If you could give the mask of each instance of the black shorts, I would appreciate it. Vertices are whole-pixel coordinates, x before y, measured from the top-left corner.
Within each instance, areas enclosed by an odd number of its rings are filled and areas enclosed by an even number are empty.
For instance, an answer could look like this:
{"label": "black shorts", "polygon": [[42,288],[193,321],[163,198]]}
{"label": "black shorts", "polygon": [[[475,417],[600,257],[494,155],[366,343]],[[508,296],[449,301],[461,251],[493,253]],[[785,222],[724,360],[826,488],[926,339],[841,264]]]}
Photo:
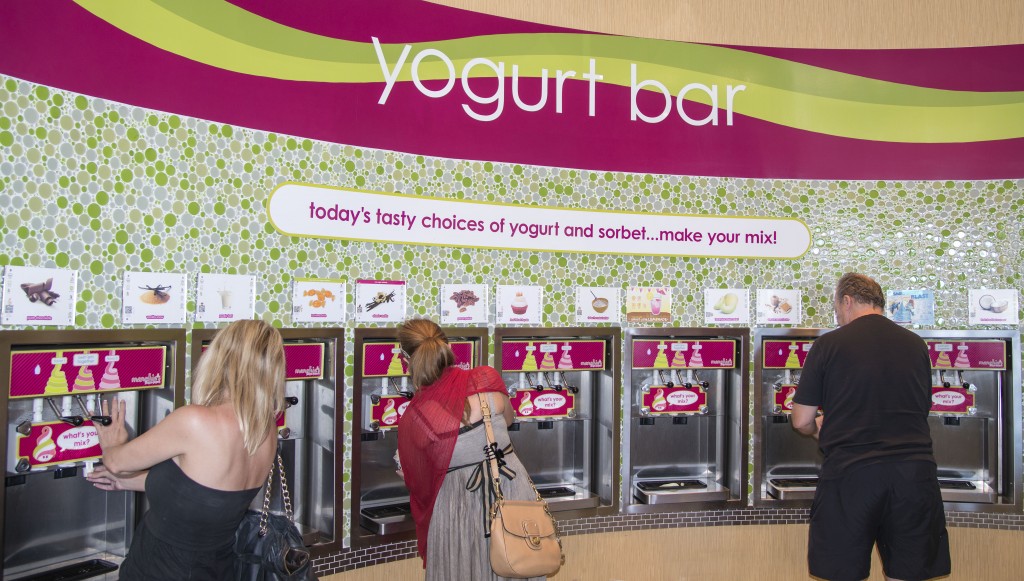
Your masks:
{"label": "black shorts", "polygon": [[945,525],[945,516],[934,463],[916,461],[900,462],[896,461],[852,468],[840,478],[819,481],[811,511],[808,551],[809,573],[820,578],[835,581],[858,581],[869,577],[872,547],[877,543],[885,574],[892,578],[909,581],[928,579],[950,573],[949,541]]}

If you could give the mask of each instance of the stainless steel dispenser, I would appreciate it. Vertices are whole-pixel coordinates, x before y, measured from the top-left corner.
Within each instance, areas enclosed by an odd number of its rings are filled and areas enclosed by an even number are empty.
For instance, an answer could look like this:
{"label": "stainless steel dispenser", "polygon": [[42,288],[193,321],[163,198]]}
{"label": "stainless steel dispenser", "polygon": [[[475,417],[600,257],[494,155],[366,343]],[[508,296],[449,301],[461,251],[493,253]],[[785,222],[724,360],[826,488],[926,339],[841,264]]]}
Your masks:
{"label": "stainless steel dispenser", "polygon": [[658,328],[654,329],[630,329],[627,333],[626,357],[629,391],[626,401],[628,416],[623,453],[626,481],[622,487],[621,502],[625,513],[687,510],[746,505],[747,479],[747,437],[749,329]]}
{"label": "stainless steel dispenser", "polygon": [[0,433],[0,448],[6,451],[6,481],[0,497],[4,579],[84,579],[103,576],[116,577],[116,570],[129,548],[135,528],[144,511],[142,494],[126,492],[105,492],[94,487],[82,476],[102,454],[93,422],[109,423],[110,418],[101,415],[100,398],[109,400],[115,395],[127,402],[126,420],[131,433],[143,433],[184,402],[185,333],[181,330],[134,330],[100,331],[71,330],[67,331],[0,331],[0,376],[5,385],[0,391],[2,422],[7,428]]}
{"label": "stainless steel dispenser", "polygon": [[816,440],[793,431],[790,421],[794,396],[804,362],[815,338],[827,333],[828,329],[803,329],[768,328],[754,330],[755,391],[754,420],[754,505],[780,505],[809,506],[814,495],[823,459]]}
{"label": "stainless steel dispenser", "polygon": [[927,342],[933,370],[932,405],[929,422],[943,499],[951,510],[999,511],[1019,512],[1021,508],[1021,383],[1019,334],[1015,331],[937,331],[917,331]]}
{"label": "stainless steel dispenser", "polygon": [[[397,450],[397,434],[400,419],[413,395],[413,389],[408,376],[408,363],[401,353],[396,328],[363,328],[355,330],[355,361],[353,399],[353,425],[360,429],[358,441],[353,437],[352,464],[352,509],[351,546],[362,547],[413,539],[415,535],[415,526],[411,516],[408,491],[396,471],[394,456]],[[468,369],[483,364],[487,358],[488,341],[486,328],[444,328],[455,357],[456,365]]]}
{"label": "stainless steel dispenser", "polygon": [[[314,556],[334,552],[342,547],[341,527],[342,515],[337,509],[341,502],[342,471],[341,452],[343,432],[338,410],[341,409],[343,363],[344,330],[339,328],[280,328],[284,344],[286,375],[285,391],[287,409],[278,418],[278,433],[282,458],[287,476],[296,525]],[[214,338],[218,329],[197,329],[192,332],[192,358],[193,374],[203,351]],[[281,489],[275,485],[271,507],[281,506]]]}
{"label": "stainless steel dispenser", "polygon": [[619,328],[496,328],[495,333],[495,364],[505,380],[517,420],[510,428],[510,437],[517,454],[557,518],[575,518],[616,513],[618,509],[617,489],[620,463],[619,439],[621,415],[620,347],[621,333]]}

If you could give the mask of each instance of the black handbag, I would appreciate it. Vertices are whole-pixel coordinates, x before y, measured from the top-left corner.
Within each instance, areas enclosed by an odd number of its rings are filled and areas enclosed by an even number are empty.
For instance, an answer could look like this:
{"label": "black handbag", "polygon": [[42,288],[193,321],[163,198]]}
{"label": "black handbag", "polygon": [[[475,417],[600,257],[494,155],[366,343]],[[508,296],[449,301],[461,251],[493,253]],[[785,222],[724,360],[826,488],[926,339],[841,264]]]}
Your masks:
{"label": "black handbag", "polygon": [[[293,521],[293,512],[282,459],[278,453],[276,461],[268,476],[262,511],[248,510],[236,532],[235,550],[236,556],[235,581],[313,581],[317,579],[312,570],[309,551],[303,544],[301,535]],[[280,475],[285,515],[269,512],[275,466]]]}

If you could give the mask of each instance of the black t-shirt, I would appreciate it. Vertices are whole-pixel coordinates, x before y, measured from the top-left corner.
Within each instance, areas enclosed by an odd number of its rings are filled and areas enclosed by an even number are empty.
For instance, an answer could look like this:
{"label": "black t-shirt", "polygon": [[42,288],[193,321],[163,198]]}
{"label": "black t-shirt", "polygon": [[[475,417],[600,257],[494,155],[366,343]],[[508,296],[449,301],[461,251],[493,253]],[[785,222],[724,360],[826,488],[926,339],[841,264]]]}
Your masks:
{"label": "black t-shirt", "polygon": [[856,318],[847,324],[816,339],[808,354],[793,402],[822,408],[824,419],[818,441],[825,458],[820,478],[838,478],[849,468],[857,465],[902,460],[924,460],[934,463],[931,440],[927,419],[931,404],[931,369],[927,346],[922,338],[876,313]]}

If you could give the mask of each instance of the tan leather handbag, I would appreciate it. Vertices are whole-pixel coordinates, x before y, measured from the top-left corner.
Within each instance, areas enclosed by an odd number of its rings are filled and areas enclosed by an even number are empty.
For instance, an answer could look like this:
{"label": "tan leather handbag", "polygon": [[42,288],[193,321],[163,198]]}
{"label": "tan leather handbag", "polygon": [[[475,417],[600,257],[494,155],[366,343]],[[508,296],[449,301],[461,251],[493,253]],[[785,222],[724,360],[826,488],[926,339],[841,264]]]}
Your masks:
{"label": "tan leather handbag", "polygon": [[[490,560],[493,571],[500,576],[510,578],[526,578],[551,575],[558,571],[564,560],[561,544],[554,521],[546,503],[540,496],[527,474],[523,473],[534,490],[535,500],[517,501],[504,499],[500,488],[499,469],[496,454],[487,454],[495,500],[490,510]],[[493,451],[496,447],[487,397],[479,396],[489,448]]]}

